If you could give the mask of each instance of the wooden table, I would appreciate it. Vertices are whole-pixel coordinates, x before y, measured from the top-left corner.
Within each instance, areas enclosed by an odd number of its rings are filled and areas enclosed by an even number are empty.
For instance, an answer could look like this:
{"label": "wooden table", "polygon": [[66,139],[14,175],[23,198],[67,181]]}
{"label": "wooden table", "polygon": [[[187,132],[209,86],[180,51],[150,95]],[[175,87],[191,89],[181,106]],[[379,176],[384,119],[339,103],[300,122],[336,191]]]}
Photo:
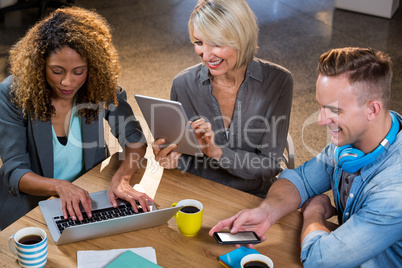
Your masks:
{"label": "wooden table", "polygon": [[[255,207],[262,202],[260,198],[178,170],[165,170],[154,198],[156,206],[160,208],[170,207],[171,203],[190,198],[198,200],[204,205],[204,211],[202,228],[197,236],[191,238],[182,236],[177,229],[174,217],[166,225],[95,239],[57,246],[53,242],[39,207],[34,209],[4,230],[0,232],[0,264],[4,267],[19,267],[15,256],[7,249],[7,239],[19,229],[30,226],[35,226],[44,229],[48,235],[48,261],[46,267],[77,267],[77,250],[105,250],[119,248],[134,248],[152,246],[156,251],[158,264],[167,268],[186,267],[223,267],[218,261],[218,256],[235,249],[232,245],[219,245],[213,238],[208,235],[209,230],[220,220],[230,217],[242,209]],[[276,268],[285,267],[302,267],[300,260],[300,233],[302,221],[301,213],[294,212],[281,220],[269,229],[266,234],[267,240],[255,247],[260,253],[270,257],[273,261]],[[111,178],[119,164],[117,157],[113,157],[96,167],[78,179],[74,183],[91,192],[107,189]],[[131,184],[139,183],[145,171],[140,169],[133,177]]]}

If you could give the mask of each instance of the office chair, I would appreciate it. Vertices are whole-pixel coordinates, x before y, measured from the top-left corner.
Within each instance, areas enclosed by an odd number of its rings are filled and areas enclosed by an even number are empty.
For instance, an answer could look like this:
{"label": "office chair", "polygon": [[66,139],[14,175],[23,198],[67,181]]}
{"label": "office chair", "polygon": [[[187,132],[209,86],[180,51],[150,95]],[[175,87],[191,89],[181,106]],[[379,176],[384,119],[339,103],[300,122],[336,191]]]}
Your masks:
{"label": "office chair", "polygon": [[291,136],[288,132],[287,139],[287,143],[285,149],[286,152],[284,152],[283,157],[283,161],[286,168],[290,169],[294,169],[295,167],[295,150],[293,141]]}
{"label": "office chair", "polygon": [[72,5],[74,4],[74,0],[59,1],[47,0],[19,0],[12,4],[1,8],[0,9],[0,22],[4,21],[4,15],[6,12],[25,9],[34,8],[38,8],[38,18],[42,17],[44,15],[46,8],[50,7],[53,8],[59,8],[59,7]]}

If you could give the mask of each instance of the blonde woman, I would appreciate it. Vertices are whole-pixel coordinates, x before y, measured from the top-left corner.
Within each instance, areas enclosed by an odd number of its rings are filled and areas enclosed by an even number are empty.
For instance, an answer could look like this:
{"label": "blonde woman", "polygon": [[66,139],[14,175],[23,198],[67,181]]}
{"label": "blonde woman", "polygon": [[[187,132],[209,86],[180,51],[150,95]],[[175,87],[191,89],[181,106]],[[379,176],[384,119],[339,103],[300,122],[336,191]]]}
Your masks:
{"label": "blonde woman", "polygon": [[204,153],[204,157],[195,157],[174,152],[175,144],[162,149],[164,140],[154,141],[153,148],[156,158],[164,168],[177,168],[223,184],[264,198],[268,189],[281,169],[279,165],[286,143],[292,99],[293,83],[291,73],[284,68],[271,62],[256,58],[258,35],[258,28],[255,16],[244,0],[199,0],[188,22],[190,38],[194,45],[195,51],[202,59],[202,63],[184,70],[175,77],[171,91],[171,99],[181,102],[191,121],[199,143]]}
{"label": "blonde woman", "polygon": [[113,45],[109,26],[105,19],[95,12],[74,7],[59,9],[33,26],[22,39],[13,46],[10,52],[11,75],[0,84],[0,137],[0,154],[3,164],[0,169],[0,229],[4,228],[37,205],[38,201],[53,195],[61,198],[64,217],[83,220],[80,204],[91,217],[91,199],[87,191],[70,183],[109,156],[103,135],[103,119],[108,120],[112,132],[118,139],[125,152],[125,159],[112,178],[109,190],[109,200],[115,206],[117,197],[130,202],[136,211],[136,200],[147,209],[147,199],[153,201],[150,197],[133,189],[129,183],[131,177],[145,153],[146,144],[139,122],[135,120],[132,110],[126,100],[126,93],[117,84],[120,67],[117,53]]}

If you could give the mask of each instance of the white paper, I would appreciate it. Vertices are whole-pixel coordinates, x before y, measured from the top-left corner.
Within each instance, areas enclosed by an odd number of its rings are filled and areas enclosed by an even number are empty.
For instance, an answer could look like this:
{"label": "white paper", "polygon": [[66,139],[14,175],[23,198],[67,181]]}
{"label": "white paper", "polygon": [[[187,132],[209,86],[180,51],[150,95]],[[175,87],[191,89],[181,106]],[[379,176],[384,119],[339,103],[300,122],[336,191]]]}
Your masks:
{"label": "white paper", "polygon": [[123,253],[128,250],[130,250],[135,253],[157,264],[156,255],[155,249],[151,247],[144,247],[140,248],[115,249],[109,250],[97,250],[77,251],[77,268],[103,268],[106,266]]}

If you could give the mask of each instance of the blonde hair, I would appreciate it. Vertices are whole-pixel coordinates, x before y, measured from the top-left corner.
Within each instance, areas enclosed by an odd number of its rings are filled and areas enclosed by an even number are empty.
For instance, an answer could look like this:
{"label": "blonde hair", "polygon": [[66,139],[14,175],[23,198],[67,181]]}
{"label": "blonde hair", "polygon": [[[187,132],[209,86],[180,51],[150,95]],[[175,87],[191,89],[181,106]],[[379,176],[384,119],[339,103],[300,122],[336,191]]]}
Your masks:
{"label": "blonde hair", "polygon": [[[11,72],[14,77],[13,83],[11,88],[12,100],[17,107],[22,108],[25,118],[29,114],[32,119],[37,118],[43,121],[49,121],[55,110],[51,103],[50,95],[51,89],[47,83],[45,69],[46,58],[51,54],[67,46],[75,50],[88,65],[88,74],[86,82],[77,93],[76,103],[87,108],[94,104],[98,107],[106,106],[108,102],[113,101],[117,106],[117,82],[120,70],[117,51],[112,43],[111,30],[106,20],[96,12],[76,7],[58,9],[32,27],[21,40],[14,45],[10,52],[10,58]],[[98,118],[99,109],[79,109],[78,115],[87,119],[87,123],[91,123]]]}
{"label": "blonde hair", "polygon": [[252,60],[258,48],[258,28],[255,16],[248,5],[244,0],[199,0],[191,15],[188,23],[190,39],[194,43],[194,31],[195,29],[204,42],[211,46],[222,46],[231,47],[237,50],[238,55],[237,62],[235,66],[237,68],[249,64]]}

